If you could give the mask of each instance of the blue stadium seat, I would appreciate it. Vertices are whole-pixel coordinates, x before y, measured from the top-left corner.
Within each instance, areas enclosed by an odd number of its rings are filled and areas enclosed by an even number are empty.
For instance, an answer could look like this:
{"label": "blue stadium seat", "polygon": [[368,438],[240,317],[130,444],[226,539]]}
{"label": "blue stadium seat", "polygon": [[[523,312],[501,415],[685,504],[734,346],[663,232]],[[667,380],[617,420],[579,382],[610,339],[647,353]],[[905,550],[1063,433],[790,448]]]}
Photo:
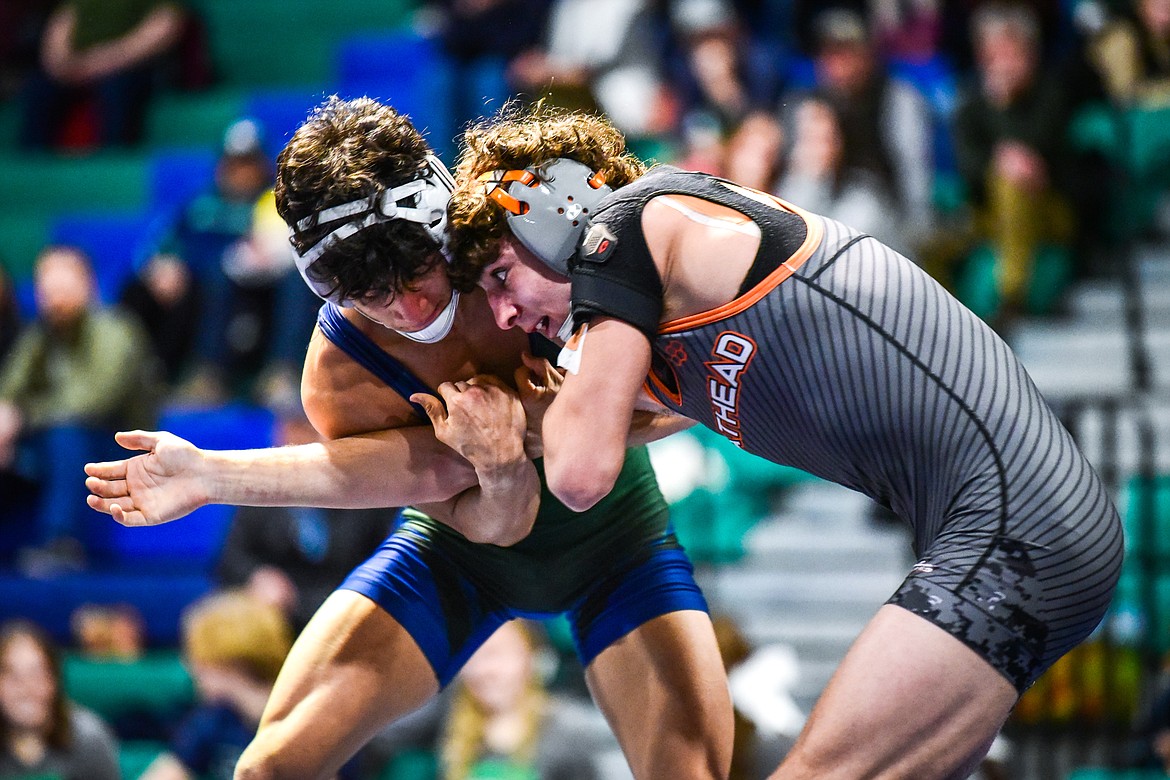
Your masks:
{"label": "blue stadium seat", "polygon": [[269,157],[274,160],[312,109],[324,99],[325,93],[319,90],[277,89],[256,91],[244,101],[244,115],[258,122],[263,129],[263,142]]}
{"label": "blue stadium seat", "polygon": [[153,207],[160,212],[173,215],[197,195],[209,189],[213,185],[217,156],[212,149],[204,148],[173,148],[159,150],[153,155],[150,165],[150,196]]}
{"label": "blue stadium seat", "polygon": [[147,260],[158,244],[167,225],[161,214],[149,211],[102,213],[98,212],[63,214],[56,219],[50,229],[50,242],[77,246],[88,254],[93,264],[101,299],[108,304],[116,301],[124,284],[132,277],[137,267]]}
{"label": "blue stadium seat", "polygon": [[[147,528],[129,528],[107,521],[86,541],[94,555],[119,565],[201,573],[210,571],[216,561],[235,512],[235,507],[223,505],[208,505],[179,520]],[[221,407],[193,409],[167,409],[160,417],[158,426],[207,449],[242,449],[271,446],[272,440],[273,416],[267,410],[242,404],[231,404]]]}
{"label": "blue stadium seat", "polygon": [[206,575],[151,572],[85,573],[65,575],[49,579],[31,579],[13,575],[0,575],[0,620],[19,617],[35,621],[61,642],[70,641],[70,617],[75,608],[84,604],[128,604],[137,608],[144,618],[147,641],[153,645],[167,646],[177,644],[179,620],[182,610],[196,599],[212,590],[213,584]]}
{"label": "blue stadium seat", "polygon": [[387,102],[404,114],[426,135],[430,144],[446,159],[453,153],[456,128],[452,103],[453,78],[451,66],[436,41],[405,30],[388,33],[357,35],[343,41],[338,45],[336,82],[340,96],[347,98],[370,96]]}

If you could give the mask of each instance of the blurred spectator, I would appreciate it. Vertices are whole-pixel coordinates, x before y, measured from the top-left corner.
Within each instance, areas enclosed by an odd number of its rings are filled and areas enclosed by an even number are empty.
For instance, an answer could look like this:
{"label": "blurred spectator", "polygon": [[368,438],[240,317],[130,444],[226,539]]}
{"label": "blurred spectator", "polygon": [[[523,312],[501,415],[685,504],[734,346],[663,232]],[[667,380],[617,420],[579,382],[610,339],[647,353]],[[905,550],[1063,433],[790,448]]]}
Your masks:
{"label": "blurred spectator", "polygon": [[37,67],[38,45],[41,31],[53,7],[57,4],[57,0],[7,0],[0,4],[0,100],[5,100],[15,96],[27,75]]}
{"label": "blurred spectator", "polygon": [[21,144],[29,148],[45,148],[57,145],[74,109],[89,104],[95,112],[96,142],[99,147],[132,145],[140,140],[146,110],[162,54],[173,48],[183,32],[184,10],[176,0],[66,0],[57,7],[45,25],[40,44],[40,69],[29,77],[25,91]]}
{"label": "blurred spectator", "polygon": [[456,71],[454,75],[456,127],[498,109],[500,105],[484,105],[484,98],[506,99],[510,91],[507,84],[507,64],[519,54],[538,45],[547,21],[548,7],[546,0],[442,0],[438,5],[443,14],[440,31],[445,51],[450,57]]}
{"label": "blurred spectator", "polygon": [[133,605],[125,604],[104,605],[85,604],[76,608],[71,615],[70,622],[75,645],[84,656],[95,659],[114,660],[126,662],[135,660],[142,655],[145,645],[145,627],[142,615]]}
{"label": "blurred spectator", "polygon": [[501,626],[468,661],[457,678],[440,748],[441,777],[445,780],[467,780],[471,778],[496,778],[512,780],[592,780],[600,776],[595,761],[599,751],[615,743],[599,713],[590,705],[548,693],[543,682],[538,663],[542,646],[535,625],[516,619]]}
{"label": "blurred spectator", "polygon": [[240,119],[227,128],[212,190],[194,199],[181,215],[170,242],[177,253],[188,261],[200,285],[201,315],[193,369],[178,391],[179,400],[216,404],[231,395],[250,393],[256,385],[261,395],[295,392],[304,353],[320,301],[305,286],[296,272],[287,228],[276,212],[272,192],[273,170],[262,144],[262,128],[251,119]]}
{"label": "blurred spectator", "polygon": [[59,650],[39,627],[24,621],[11,621],[0,626],[0,777],[17,779],[96,780],[119,780],[118,745],[111,730],[97,715],[69,701],[64,691]]}
{"label": "blurred spectator", "polygon": [[733,7],[724,0],[681,0],[671,4],[670,12],[672,27],[681,50],[673,69],[673,84],[678,92],[683,118],[700,112],[713,118],[726,137],[751,113],[772,106],[778,94],[778,70],[742,27]]}
{"label": "blurred spectator", "polygon": [[[257,599],[278,607],[288,616],[295,630],[299,632],[320,605],[354,567],[366,559],[391,532],[397,509],[346,510],[297,507],[240,507],[236,512],[216,569],[217,580],[224,587],[242,586]],[[321,440],[296,401],[288,408],[279,412],[275,437],[277,446],[305,444]]]}
{"label": "blurred spectator", "polygon": [[1170,107],[1170,0],[1132,0],[1132,13],[1126,14],[1108,24],[1092,42],[1090,48],[1091,56],[1101,75],[1109,97],[1119,105],[1137,104],[1152,107]]}
{"label": "blurred spectator", "polygon": [[141,774],[141,780],[231,780],[238,758],[253,737],[281,666],[291,646],[292,633],[280,610],[237,590],[208,595],[188,608],[182,619],[182,651],[196,688],[197,704],[176,729],[168,748]]}
{"label": "blurred spectator", "polygon": [[13,281],[3,264],[0,262],[0,364],[2,364],[6,355],[15,343],[20,329],[21,322],[19,308]]}
{"label": "blurred spectator", "polygon": [[871,0],[872,22],[877,49],[884,58],[916,62],[923,62],[931,59],[938,54],[943,32],[942,0]]}
{"label": "blurred spectator", "polygon": [[844,134],[839,115],[833,104],[825,100],[811,97],[800,102],[793,115],[793,142],[786,169],[777,191],[780,196],[798,206],[829,217],[875,237],[893,247],[905,250],[906,241],[899,233],[898,211],[892,197],[883,190],[881,182],[871,171],[850,165],[847,157]]}
{"label": "blurred spectator", "polygon": [[189,267],[178,254],[158,253],[153,256],[121,292],[120,303],[124,309],[136,315],[146,330],[163,370],[167,383],[172,385],[177,382],[193,356],[201,308],[200,294]]}
{"label": "blurred spectator", "polygon": [[61,565],[79,565],[83,550],[79,538],[86,522],[94,517],[85,503],[83,464],[108,459],[117,451],[112,438],[115,430],[151,426],[158,373],[141,327],[131,318],[100,306],[90,261],[79,249],[53,245],[42,251],[33,270],[38,317],[27,326],[0,369],[0,457],[3,467],[30,475],[41,483],[42,497],[36,528],[42,548],[30,551],[24,563],[33,571]]}
{"label": "blurred spectator", "polygon": [[544,44],[521,54],[512,61],[509,75],[513,88],[533,99],[546,98],[552,104],[574,109],[603,110],[622,131],[634,136],[649,135],[666,129],[674,118],[664,116],[664,95],[658,71],[660,53],[652,4],[649,0],[552,0]]}
{"label": "blurred spectator", "polygon": [[1064,138],[1068,107],[1061,85],[1041,72],[1039,28],[1035,15],[1024,5],[990,4],[980,8],[972,20],[972,34],[978,62],[978,84],[968,89],[961,99],[953,122],[958,166],[976,213],[976,233],[991,246],[995,294],[991,303],[977,303],[972,292],[960,296],[983,317],[1011,319],[1011,315],[1029,310],[1028,295],[1037,258],[1044,247],[1068,245],[1073,228],[1070,208],[1062,191],[1062,176],[1070,167]]}
{"label": "blurred spectator", "polygon": [[932,189],[933,185],[932,118],[925,100],[914,87],[886,73],[874,50],[862,15],[847,10],[831,9],[818,16],[815,23],[817,48],[814,60],[818,90],[836,109],[840,116],[846,166],[871,171],[894,198],[906,224],[922,234],[933,224]]}
{"label": "blurred spectator", "polygon": [[[734,712],[734,743],[729,780],[764,780],[781,761],[794,742],[793,736],[779,733],[766,727],[762,728],[736,704]],[[729,675],[749,661],[755,652],[755,648],[743,633],[735,620],[726,615],[717,615],[711,618],[723,663]],[[793,719],[791,731],[800,730],[800,717]],[[780,710],[787,708],[795,709],[795,704],[788,700]],[[762,682],[757,676],[752,682]]]}
{"label": "blurred spectator", "polygon": [[736,130],[727,144],[722,172],[726,177],[738,183],[764,192],[775,193],[784,163],[784,146],[785,140],[783,128],[779,121],[769,113],[757,112],[746,117]]}

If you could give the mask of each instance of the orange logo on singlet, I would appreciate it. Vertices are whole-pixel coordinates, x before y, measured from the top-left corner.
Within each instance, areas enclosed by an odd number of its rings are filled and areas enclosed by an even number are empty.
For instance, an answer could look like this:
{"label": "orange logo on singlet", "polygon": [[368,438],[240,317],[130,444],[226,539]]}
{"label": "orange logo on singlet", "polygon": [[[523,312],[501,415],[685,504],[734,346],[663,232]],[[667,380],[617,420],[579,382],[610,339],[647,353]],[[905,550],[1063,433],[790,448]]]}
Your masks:
{"label": "orange logo on singlet", "polygon": [[667,342],[663,349],[666,356],[675,367],[681,367],[688,361],[688,355],[686,349],[682,342],[677,340],[673,340]]}
{"label": "orange logo on singlet", "polygon": [[717,359],[704,363],[708,370],[708,392],[713,412],[715,429],[739,447],[743,446],[739,415],[739,404],[742,388],[742,379],[757,349],[755,342],[745,335],[728,331],[719,335],[712,350],[712,356]]}

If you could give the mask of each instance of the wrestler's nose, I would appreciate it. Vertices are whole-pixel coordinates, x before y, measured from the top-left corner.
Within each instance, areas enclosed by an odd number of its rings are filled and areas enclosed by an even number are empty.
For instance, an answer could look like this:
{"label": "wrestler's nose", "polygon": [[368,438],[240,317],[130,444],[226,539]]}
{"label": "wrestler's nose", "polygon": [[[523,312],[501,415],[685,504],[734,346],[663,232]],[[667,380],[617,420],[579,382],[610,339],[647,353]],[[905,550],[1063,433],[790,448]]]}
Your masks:
{"label": "wrestler's nose", "polygon": [[497,326],[503,330],[508,330],[516,326],[519,314],[519,310],[517,306],[504,296],[496,294],[489,296],[489,303],[492,309]]}

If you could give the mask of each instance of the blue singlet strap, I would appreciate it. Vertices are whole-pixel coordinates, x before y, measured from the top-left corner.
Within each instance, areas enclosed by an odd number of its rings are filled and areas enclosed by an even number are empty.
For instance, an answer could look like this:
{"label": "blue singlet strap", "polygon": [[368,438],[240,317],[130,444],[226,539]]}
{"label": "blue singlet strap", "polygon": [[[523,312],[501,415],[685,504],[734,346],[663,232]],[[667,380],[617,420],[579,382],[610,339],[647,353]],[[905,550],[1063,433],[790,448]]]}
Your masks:
{"label": "blue singlet strap", "polygon": [[[320,309],[317,320],[318,327],[326,338],[408,401],[412,393],[421,392],[434,395],[435,391],[420,380],[399,361],[383,350],[343,316],[339,307],[327,302]],[[423,420],[430,420],[421,405],[409,402]]]}

